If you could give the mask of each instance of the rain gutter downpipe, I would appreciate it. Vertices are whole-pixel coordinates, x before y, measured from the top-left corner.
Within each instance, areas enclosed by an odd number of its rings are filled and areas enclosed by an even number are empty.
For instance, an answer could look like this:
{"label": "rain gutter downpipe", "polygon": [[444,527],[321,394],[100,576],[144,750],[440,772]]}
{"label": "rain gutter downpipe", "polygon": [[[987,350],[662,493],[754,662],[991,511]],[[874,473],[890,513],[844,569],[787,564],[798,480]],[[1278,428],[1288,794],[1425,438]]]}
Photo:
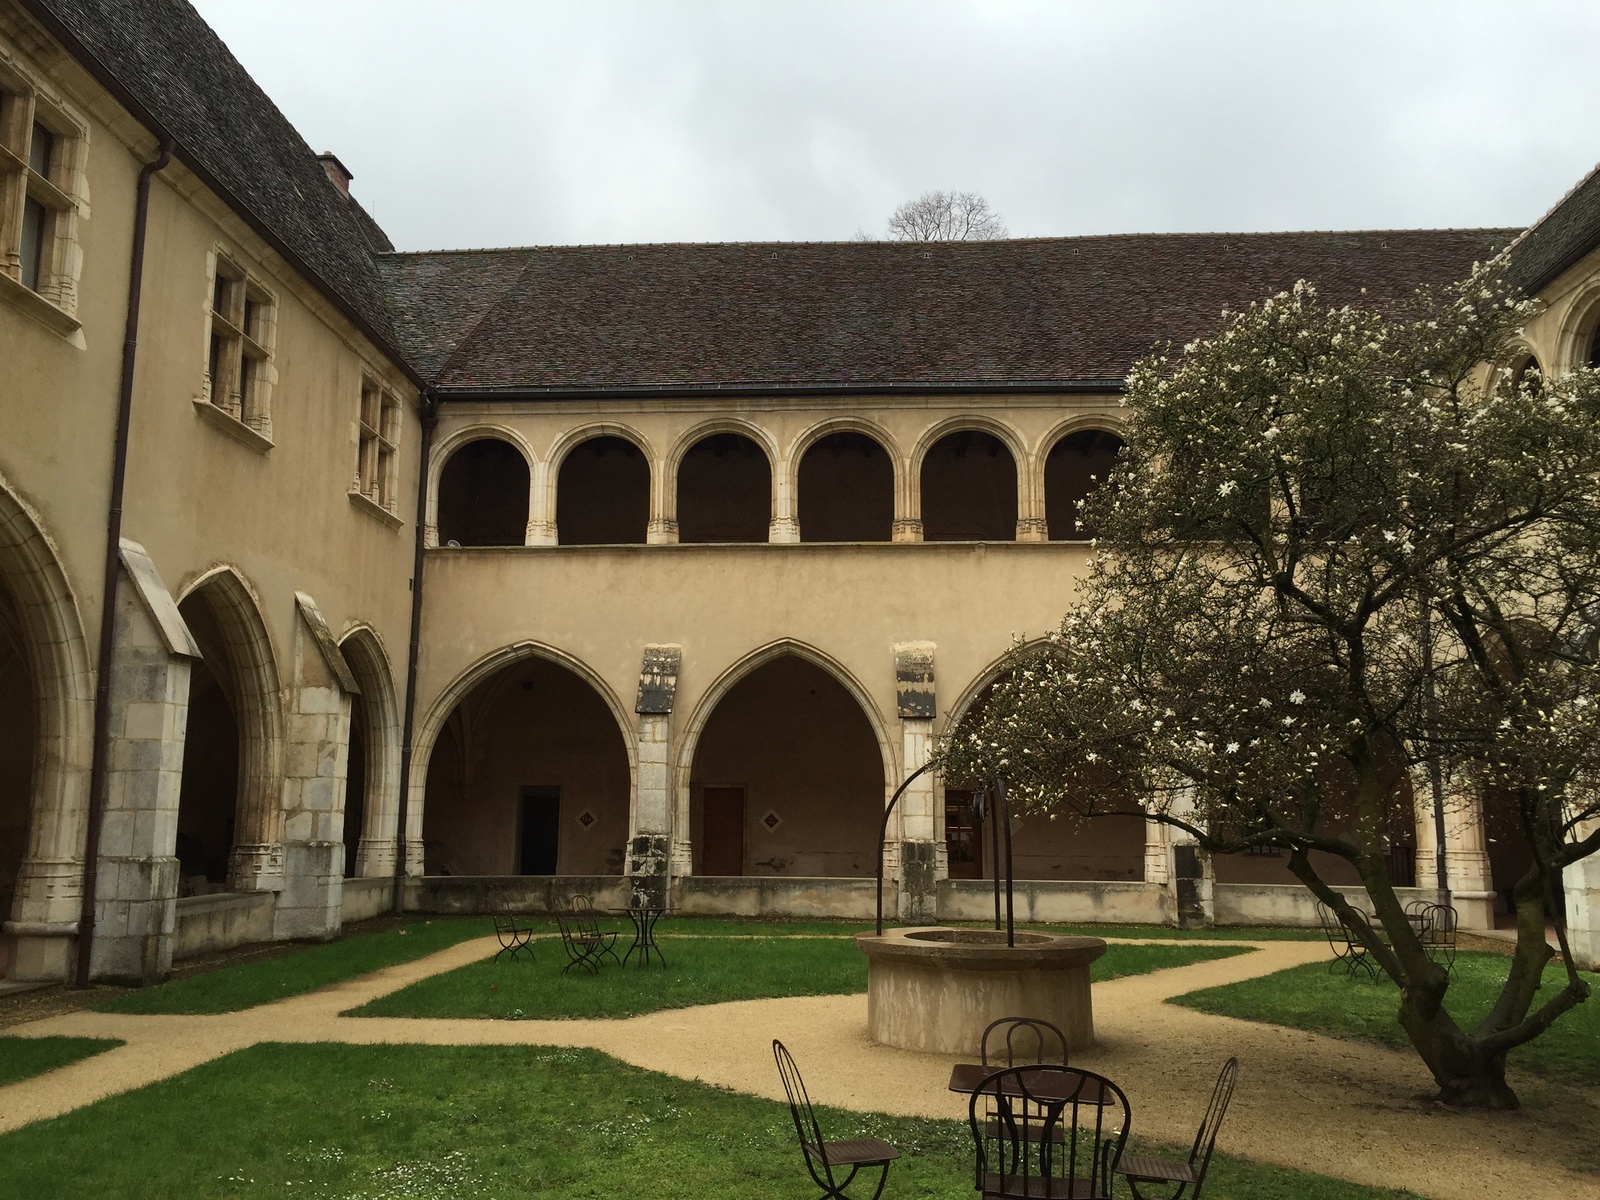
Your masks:
{"label": "rain gutter downpipe", "polygon": [[158,159],[141,167],[137,184],[124,345],[108,511],[96,675],[90,779],[84,854],[83,890],[77,936],[76,987],[89,987],[91,966],[100,837],[106,795],[109,752],[110,682],[115,645],[115,621],[123,506],[127,468],[150,189],[153,177],[170,163],[175,145],[169,136],[161,142]]}
{"label": "rain gutter downpipe", "polygon": [[415,702],[420,657],[426,512],[433,437],[438,415],[438,402],[433,388],[429,387],[424,394],[421,412],[421,432],[416,506],[410,625],[400,770],[392,911],[397,915],[403,913],[408,851],[408,812],[414,732]]}

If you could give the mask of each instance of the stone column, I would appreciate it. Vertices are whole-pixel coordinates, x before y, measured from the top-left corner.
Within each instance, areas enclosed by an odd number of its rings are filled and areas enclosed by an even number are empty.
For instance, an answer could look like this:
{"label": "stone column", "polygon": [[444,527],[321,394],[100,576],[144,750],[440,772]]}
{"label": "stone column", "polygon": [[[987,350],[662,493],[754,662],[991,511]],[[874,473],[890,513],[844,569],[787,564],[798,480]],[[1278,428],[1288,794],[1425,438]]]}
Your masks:
{"label": "stone column", "polygon": [[90,964],[92,978],[147,985],[165,978],[171,967],[180,864],[175,854],[191,662],[202,655],[148,554],[137,544],[123,539],[116,597],[115,650],[111,671],[106,792],[97,869],[94,936]]}
{"label": "stone column", "polygon": [[1437,891],[1439,886],[1437,875],[1437,841],[1434,814],[1432,784],[1428,770],[1423,766],[1413,772],[1411,778],[1416,841],[1415,868],[1416,887],[1425,891]]}
{"label": "stone column", "polygon": [[[897,881],[900,919],[921,925],[937,921],[939,861],[936,833],[936,795],[931,774],[923,774],[906,789],[898,803],[898,831],[891,825],[890,834],[895,840],[894,868]],[[934,642],[907,642],[893,646],[897,693],[897,711],[903,727],[903,768],[906,778],[926,764],[932,750],[932,722],[937,713],[934,665]],[[891,865],[885,862],[886,876]]]}
{"label": "stone column", "polygon": [[[1204,852],[1191,834],[1168,824],[1165,829],[1168,851],[1166,857],[1166,879],[1171,905],[1179,928],[1209,928],[1215,924],[1214,890],[1214,874],[1210,856]],[[1172,800],[1171,815],[1181,819],[1192,819],[1194,815],[1193,799],[1186,793]]]}
{"label": "stone column", "polygon": [[531,546],[552,546],[558,544],[557,517],[555,510],[555,488],[550,476],[551,468],[549,462],[541,461],[533,464],[530,475],[529,519],[525,535],[525,544]]}
{"label": "stone column", "polygon": [[345,852],[342,840],[349,743],[350,697],[360,689],[314,600],[304,593],[295,593],[300,620],[295,623],[290,704],[286,729],[286,767],[282,787],[284,818],[284,884],[274,915],[274,936],[281,938],[330,938],[339,932]]}
{"label": "stone column", "polygon": [[[1592,855],[1565,868],[1563,875],[1569,945],[1577,965],[1591,971],[1600,970],[1600,855]],[[1579,825],[1572,835],[1575,840],[1593,835],[1600,821],[1588,821]]]}
{"label": "stone column", "polygon": [[647,530],[647,544],[676,544],[678,540],[678,525],[676,519],[676,480],[667,480],[667,462],[658,459],[653,466],[651,478],[650,514]]}
{"label": "stone column", "polygon": [[1145,845],[1143,869],[1143,882],[1159,886],[1163,892],[1161,906],[1164,918],[1169,923],[1176,923],[1176,912],[1172,896],[1168,828],[1160,822],[1147,817],[1145,824]]}
{"label": "stone column", "polygon": [[627,865],[635,903],[664,907],[668,904],[672,871],[674,821],[670,766],[670,726],[681,653],[678,645],[647,645],[644,650],[636,706],[639,722],[637,749],[637,778],[631,814]]}
{"label": "stone column", "polygon": [[1035,460],[1029,456],[1016,463],[1018,482],[1018,519],[1016,529],[1016,540],[1020,542],[1048,542],[1048,527],[1044,508],[1042,479],[1038,478]]}
{"label": "stone column", "polygon": [[1494,925],[1494,906],[1495,896],[1491,866],[1486,847],[1481,797],[1465,786],[1452,787],[1447,779],[1444,804],[1446,861],[1452,904],[1457,910],[1461,929],[1492,929]]}
{"label": "stone column", "polygon": [[792,544],[801,541],[795,502],[796,498],[790,473],[783,464],[774,463],[772,477],[773,491],[773,512],[769,526],[769,543],[780,544]]}

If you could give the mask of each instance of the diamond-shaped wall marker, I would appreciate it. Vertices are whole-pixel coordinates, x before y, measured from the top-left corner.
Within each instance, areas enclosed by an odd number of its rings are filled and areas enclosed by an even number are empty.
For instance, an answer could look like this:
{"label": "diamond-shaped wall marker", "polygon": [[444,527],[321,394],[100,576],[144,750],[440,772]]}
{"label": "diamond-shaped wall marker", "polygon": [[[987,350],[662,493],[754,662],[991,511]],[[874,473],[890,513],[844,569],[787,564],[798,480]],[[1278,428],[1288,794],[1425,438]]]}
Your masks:
{"label": "diamond-shaped wall marker", "polygon": [[578,815],[577,820],[580,825],[586,829],[592,825],[596,819],[590,811],[586,810]]}
{"label": "diamond-shaped wall marker", "polygon": [[770,810],[761,818],[761,822],[769,831],[775,831],[782,822],[782,818],[775,811]]}

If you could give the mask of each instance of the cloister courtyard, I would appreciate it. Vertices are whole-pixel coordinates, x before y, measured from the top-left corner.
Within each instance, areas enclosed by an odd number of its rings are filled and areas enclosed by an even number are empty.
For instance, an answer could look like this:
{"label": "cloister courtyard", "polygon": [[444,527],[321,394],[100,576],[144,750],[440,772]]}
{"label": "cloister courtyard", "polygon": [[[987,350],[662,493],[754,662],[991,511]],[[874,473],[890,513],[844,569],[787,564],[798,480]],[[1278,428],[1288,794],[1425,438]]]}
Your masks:
{"label": "cloister courtyard", "polygon": [[[885,1196],[972,1195],[967,1099],[946,1089],[952,1058],[890,1049],[867,1040],[866,965],[850,923],[665,919],[659,931],[667,966],[605,965],[597,975],[567,972],[554,923],[535,917],[531,955],[504,957],[485,917],[369,921],[335,942],[239,952],[193,964],[158,988],[27,989],[0,998],[0,1196],[474,1197],[632,1195],[718,1197],[811,1195],[770,1048],[777,1037],[793,1051],[830,1137],[880,1136],[900,1149]],[[1072,930],[1106,938],[1108,950],[1093,966],[1096,1043],[1071,1061],[1117,1081],[1131,1101],[1133,1147],[1184,1152],[1222,1059],[1237,1054],[1242,1076],[1205,1193],[1217,1199],[1574,1196],[1600,1189],[1600,1014],[1585,1004],[1510,1061],[1523,1112],[1499,1114],[1449,1112],[1430,1102],[1431,1080],[1394,1023],[1395,988],[1327,969],[1329,946],[1316,932],[1286,929],[1174,930],[1131,926]],[[1492,1001],[1498,948],[1490,939],[1465,939],[1450,1000],[1463,1018]]]}

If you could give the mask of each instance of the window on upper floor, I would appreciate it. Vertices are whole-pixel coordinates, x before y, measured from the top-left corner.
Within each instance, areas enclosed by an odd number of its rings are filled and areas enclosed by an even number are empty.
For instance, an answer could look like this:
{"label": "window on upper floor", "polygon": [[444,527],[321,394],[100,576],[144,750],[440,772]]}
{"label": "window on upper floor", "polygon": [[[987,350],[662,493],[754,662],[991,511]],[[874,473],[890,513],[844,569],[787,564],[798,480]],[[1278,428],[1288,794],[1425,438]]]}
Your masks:
{"label": "window on upper floor", "polygon": [[219,253],[215,257],[209,320],[209,349],[203,397],[214,407],[270,441],[271,434],[270,394],[273,381],[272,352],[276,323],[276,304],[271,293],[230,259]]}
{"label": "window on upper floor", "polygon": [[0,276],[25,289],[3,288],[6,296],[63,333],[75,329],[76,289],[80,262],[76,234],[81,188],[82,131],[65,109],[30,86],[27,81],[0,68]]}
{"label": "window on upper floor", "polygon": [[400,403],[397,397],[370,378],[363,378],[361,390],[358,423],[358,453],[353,492],[393,515],[397,509],[397,453],[401,422]]}

